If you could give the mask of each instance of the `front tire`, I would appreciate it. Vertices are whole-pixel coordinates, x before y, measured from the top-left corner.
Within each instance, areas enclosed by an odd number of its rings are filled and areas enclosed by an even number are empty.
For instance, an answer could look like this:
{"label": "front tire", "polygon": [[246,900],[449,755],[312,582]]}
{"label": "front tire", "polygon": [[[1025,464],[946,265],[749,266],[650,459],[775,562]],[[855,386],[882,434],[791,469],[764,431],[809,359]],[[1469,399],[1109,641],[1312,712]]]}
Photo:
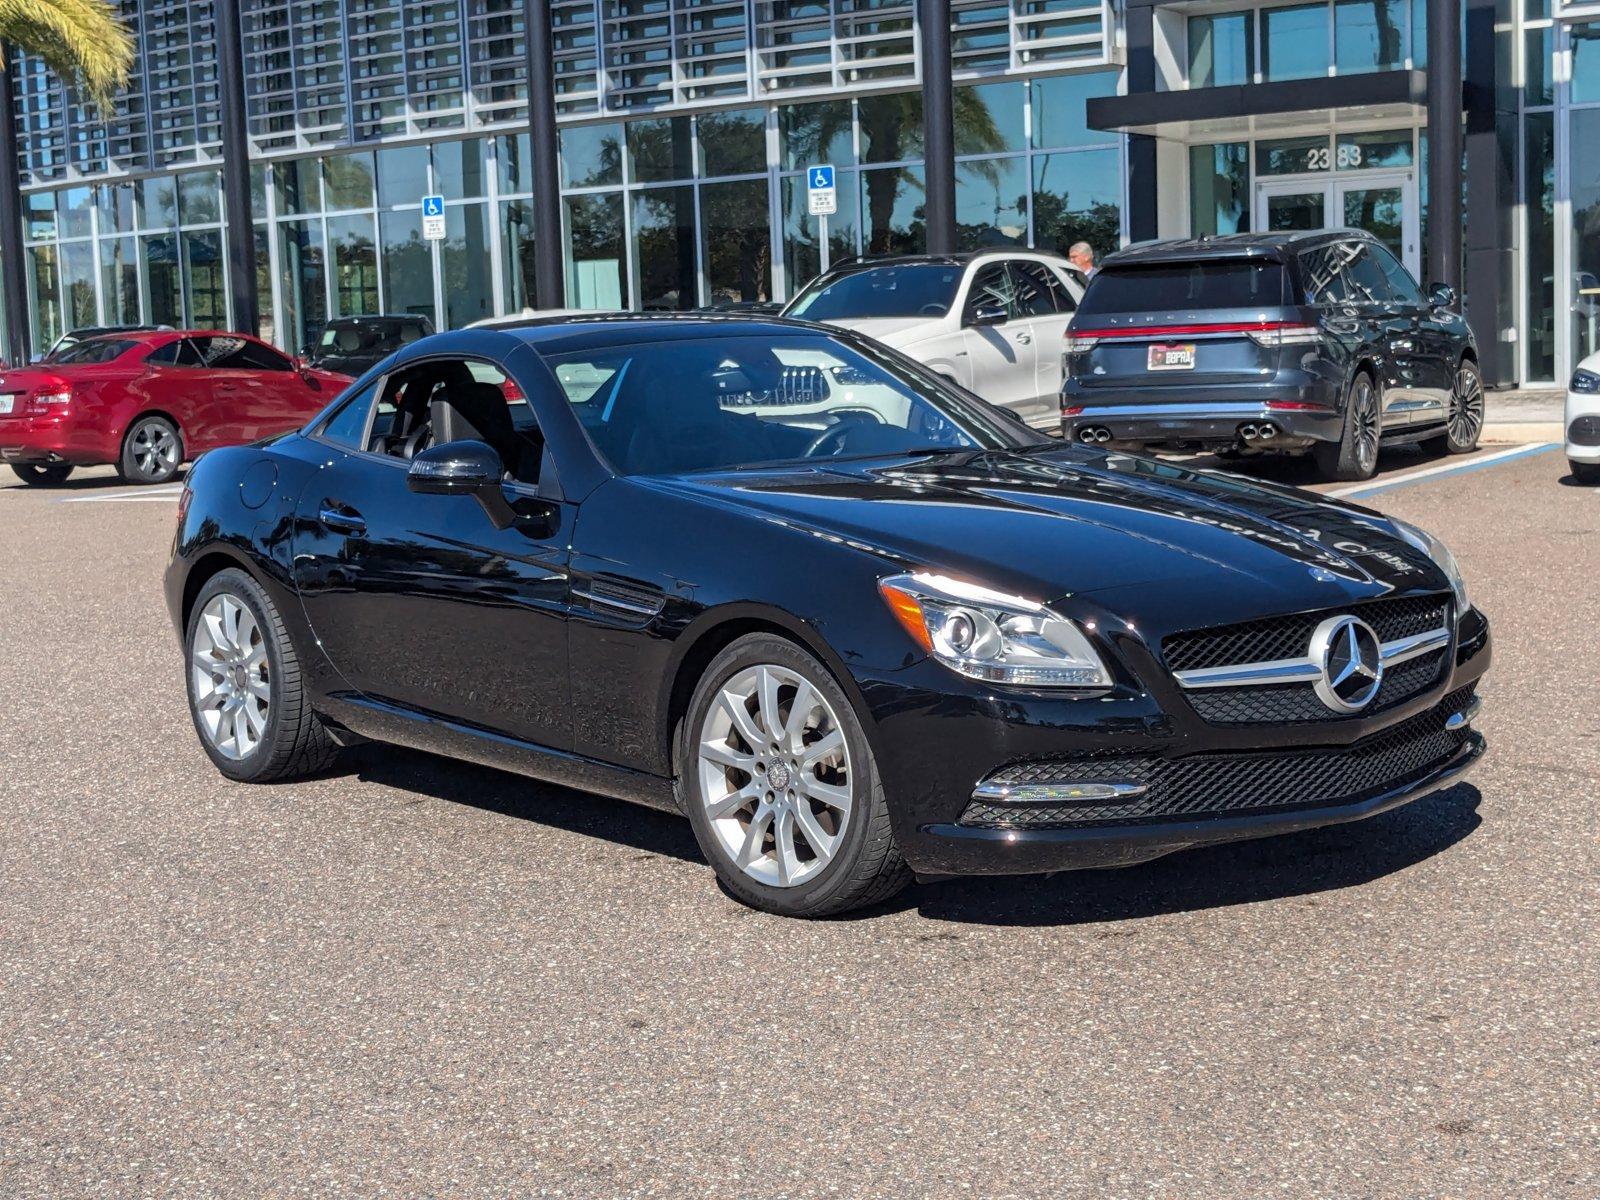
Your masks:
{"label": "front tire", "polygon": [[1481,374],[1475,363],[1464,359],[1458,369],[1449,404],[1445,433],[1421,443],[1423,450],[1431,454],[1461,455],[1471,453],[1477,449],[1484,422],[1485,404]]}
{"label": "front tire", "polygon": [[181,436],[175,424],[168,418],[158,415],[146,415],[135,420],[125,434],[117,468],[120,476],[129,484],[160,484],[170,481],[176,474],[183,460],[184,452]]}
{"label": "front tire", "polygon": [[678,754],[680,796],[702,850],[727,890],[745,904],[784,916],[823,917],[882,902],[900,891],[912,877],[892,834],[884,791],[865,732],[846,694],[821,662],[791,642],[770,634],[753,634],[734,641],[710,664],[696,689],[680,731]]}
{"label": "front tire", "polygon": [[1364,370],[1357,373],[1351,383],[1345,406],[1343,431],[1338,442],[1317,442],[1312,451],[1320,475],[1331,480],[1356,481],[1369,479],[1376,473],[1381,433],[1381,394],[1371,373]]}
{"label": "front tire", "polygon": [[32,486],[56,486],[66,481],[74,469],[73,464],[59,463],[51,463],[43,464],[34,463],[30,464],[12,464],[12,471],[23,483]]}
{"label": "front tire", "polygon": [[191,716],[202,747],[222,774],[233,780],[261,783],[313,775],[329,767],[339,748],[309,702],[296,652],[274,603],[257,582],[242,570],[229,568],[208,580],[193,604],[186,632],[186,679]]}

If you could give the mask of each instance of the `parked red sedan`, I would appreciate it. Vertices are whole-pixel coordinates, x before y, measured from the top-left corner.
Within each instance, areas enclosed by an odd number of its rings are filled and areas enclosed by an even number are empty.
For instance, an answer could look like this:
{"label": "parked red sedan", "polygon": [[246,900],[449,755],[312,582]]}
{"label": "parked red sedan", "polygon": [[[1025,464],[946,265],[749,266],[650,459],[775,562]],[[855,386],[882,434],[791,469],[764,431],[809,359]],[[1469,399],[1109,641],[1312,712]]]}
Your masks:
{"label": "parked red sedan", "polygon": [[0,456],[26,484],[47,484],[63,482],[76,466],[109,463],[130,483],[162,483],[172,478],[182,462],[214,447],[248,442],[302,425],[350,382],[348,376],[301,367],[283,353],[256,338],[237,333],[153,331],[95,337],[71,347],[50,363],[0,372]]}

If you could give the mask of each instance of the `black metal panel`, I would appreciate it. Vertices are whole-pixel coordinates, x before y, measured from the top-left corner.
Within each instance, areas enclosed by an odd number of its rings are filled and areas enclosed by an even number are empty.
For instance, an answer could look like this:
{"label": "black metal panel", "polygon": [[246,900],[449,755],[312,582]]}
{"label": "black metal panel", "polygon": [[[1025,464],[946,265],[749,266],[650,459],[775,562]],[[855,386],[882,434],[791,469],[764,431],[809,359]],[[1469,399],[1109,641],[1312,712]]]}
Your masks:
{"label": "black metal panel", "polygon": [[559,148],[556,118],[556,81],[550,0],[524,0],[525,43],[528,61],[528,101],[531,165],[534,187],[532,204],[535,262],[534,266],[535,304],[540,310],[565,307],[562,227],[559,176]]}
{"label": "black metal panel", "polygon": [[0,71],[0,260],[7,268],[2,272],[6,333],[6,348],[11,362],[26,364],[31,355],[24,253],[22,234],[21,196],[19,188],[19,159],[16,129],[14,71],[15,56],[8,47]]}
{"label": "black metal panel", "polygon": [[1463,238],[1461,190],[1462,153],[1463,149],[1460,0],[1427,0],[1428,63],[1426,97],[1428,121],[1428,162],[1427,167],[1429,218],[1426,260],[1426,282],[1461,287]]}
{"label": "black metal panel", "polygon": [[1515,377],[1514,345],[1501,339],[1501,330],[1514,325],[1514,209],[1516,194],[1518,109],[1509,36],[1496,36],[1496,24],[1510,22],[1508,0],[1466,0],[1466,80],[1462,91],[1465,109],[1466,215],[1463,295],[1466,316],[1474,334],[1486,385],[1510,383]]}
{"label": "black metal panel", "polygon": [[[1226,119],[1280,113],[1400,104],[1422,105],[1426,98],[1428,73],[1416,70],[1400,70],[1301,80],[1160,92],[1131,92],[1127,95],[1094,98],[1087,100],[1087,122],[1090,128],[1108,131],[1141,130],[1168,123]],[[1130,80],[1134,71],[1130,52]]]}
{"label": "black metal panel", "polygon": [[236,330],[254,335],[259,333],[259,302],[251,189],[245,78],[239,0],[216,0],[215,8],[221,112],[222,183],[225,205],[224,227],[232,324]]}
{"label": "black metal panel", "polygon": [[950,253],[956,250],[953,96],[950,27],[951,13],[950,0],[918,0],[918,34],[923,93],[925,168],[925,212],[928,253]]}

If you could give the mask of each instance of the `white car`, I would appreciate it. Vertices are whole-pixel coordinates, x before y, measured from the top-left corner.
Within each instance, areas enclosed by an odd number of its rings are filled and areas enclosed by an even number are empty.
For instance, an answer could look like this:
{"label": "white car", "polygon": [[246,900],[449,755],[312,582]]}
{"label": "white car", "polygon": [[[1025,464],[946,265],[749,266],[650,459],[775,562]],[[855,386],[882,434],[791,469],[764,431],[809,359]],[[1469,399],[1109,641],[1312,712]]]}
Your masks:
{"label": "white car", "polygon": [[1062,257],[1017,248],[944,256],[910,256],[853,260],[829,269],[808,284],[784,309],[783,316],[827,323],[861,332],[897,350],[1034,425],[1052,426],[1058,421],[1064,334],[1085,288],[1082,276]]}
{"label": "white car", "polygon": [[1583,359],[1575,371],[1569,385],[1564,411],[1565,448],[1573,476],[1581,483],[1600,484],[1600,352]]}

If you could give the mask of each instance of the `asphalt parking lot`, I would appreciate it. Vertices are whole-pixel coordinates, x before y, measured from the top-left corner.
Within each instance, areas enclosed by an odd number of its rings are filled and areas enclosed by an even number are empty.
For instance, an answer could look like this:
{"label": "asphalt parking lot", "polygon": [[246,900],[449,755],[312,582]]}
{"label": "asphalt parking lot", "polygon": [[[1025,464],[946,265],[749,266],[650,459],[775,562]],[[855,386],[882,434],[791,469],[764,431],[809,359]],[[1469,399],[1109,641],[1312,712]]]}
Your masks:
{"label": "asphalt parking lot", "polygon": [[1572,486],[1559,451],[1503,453],[1475,470],[1437,475],[1419,456],[1393,455],[1362,501],[1425,526],[1451,543],[1498,638],[1482,724],[1492,751],[1470,783],[1357,825],[1182,855],[1119,872],[923,884],[856,920],[804,924],[749,912],[717,891],[685,821],[418,754],[369,746],[316,782],[261,788],[226,783],[201,754],[185,712],[180,653],[159,595],[176,489],[133,494],[102,470],[53,491],[0,488],[0,1195],[1125,1196],[1593,1196],[1600,1192],[1600,651],[1600,491]]}

